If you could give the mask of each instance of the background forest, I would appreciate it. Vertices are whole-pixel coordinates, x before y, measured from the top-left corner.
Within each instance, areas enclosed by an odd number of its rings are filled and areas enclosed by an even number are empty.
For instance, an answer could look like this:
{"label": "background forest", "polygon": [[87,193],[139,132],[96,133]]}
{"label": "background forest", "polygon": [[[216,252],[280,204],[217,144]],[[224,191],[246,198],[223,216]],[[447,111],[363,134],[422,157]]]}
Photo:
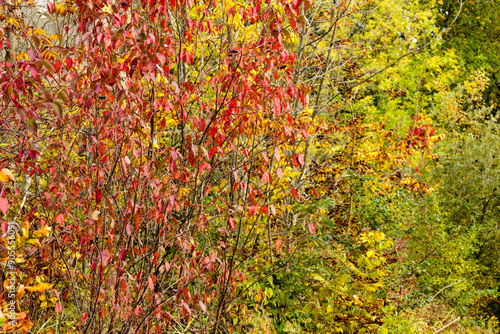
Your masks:
{"label": "background forest", "polygon": [[[8,333],[498,333],[500,312],[500,125],[499,120],[500,0],[324,0],[205,0],[68,0],[62,1],[0,0],[0,162],[1,270],[0,326]],[[15,307],[16,319],[11,319],[9,306]]]}

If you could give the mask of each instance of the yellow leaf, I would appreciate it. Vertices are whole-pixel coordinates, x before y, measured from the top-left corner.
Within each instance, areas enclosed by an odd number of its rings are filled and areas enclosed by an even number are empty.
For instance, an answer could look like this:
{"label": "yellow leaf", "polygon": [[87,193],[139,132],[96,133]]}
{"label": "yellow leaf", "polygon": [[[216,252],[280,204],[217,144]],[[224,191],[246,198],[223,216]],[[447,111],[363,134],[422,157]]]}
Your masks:
{"label": "yellow leaf", "polygon": [[29,239],[24,243],[29,244],[30,244],[39,248],[42,248],[42,246],[39,240],[37,239]]}
{"label": "yellow leaf", "polygon": [[39,283],[39,284],[29,287],[25,287],[25,291],[26,290],[30,292],[39,292],[47,290],[53,287],[54,285],[55,284],[45,283]]}
{"label": "yellow leaf", "polygon": [[16,180],[14,176],[10,170],[6,168],[2,168],[4,169],[0,170],[0,181],[2,182],[6,182],[11,181],[15,182],[15,180]]}
{"label": "yellow leaf", "polygon": [[374,234],[374,238],[376,242],[380,242],[385,239],[385,234],[381,232],[375,231]]}
{"label": "yellow leaf", "polygon": [[56,13],[61,14],[59,15],[64,16],[66,15],[66,11],[67,7],[66,5],[55,5],[55,9]]}
{"label": "yellow leaf", "polygon": [[179,195],[181,198],[186,196],[190,192],[190,188],[189,188],[184,187],[179,189]]}
{"label": "yellow leaf", "polygon": [[49,234],[52,228],[46,225],[45,226],[38,230],[32,233],[34,238],[47,237]]}
{"label": "yellow leaf", "polygon": [[61,35],[59,34],[52,34],[54,35],[50,35],[49,38],[55,42],[61,39]]}
{"label": "yellow leaf", "polygon": [[44,36],[46,37],[46,34],[44,30],[40,28],[37,28],[34,30],[34,34]]}
{"label": "yellow leaf", "polygon": [[19,25],[17,20],[13,18],[9,18],[7,21],[7,23],[8,25],[17,26]]}
{"label": "yellow leaf", "polygon": [[325,280],[323,277],[319,275],[314,273],[314,274],[311,275],[311,277],[315,280],[322,282],[326,281]]}
{"label": "yellow leaf", "polygon": [[111,6],[104,6],[102,10],[104,12],[109,14],[113,14],[113,12]]}
{"label": "yellow leaf", "polygon": [[25,221],[22,226],[21,230],[22,234],[22,236],[24,239],[29,238],[30,224],[26,221]]}
{"label": "yellow leaf", "polygon": [[29,61],[29,59],[28,55],[24,52],[21,52],[17,54],[16,57],[17,60],[25,60]]}

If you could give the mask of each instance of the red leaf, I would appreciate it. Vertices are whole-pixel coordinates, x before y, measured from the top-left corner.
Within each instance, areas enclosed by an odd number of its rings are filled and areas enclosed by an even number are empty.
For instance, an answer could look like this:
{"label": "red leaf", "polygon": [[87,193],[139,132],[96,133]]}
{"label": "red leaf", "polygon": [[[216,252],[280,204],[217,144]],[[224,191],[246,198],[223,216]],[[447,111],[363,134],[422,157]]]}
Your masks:
{"label": "red leaf", "polygon": [[60,226],[63,226],[64,220],[64,215],[62,214],[58,214],[56,217],[56,221],[58,222]]}
{"label": "red leaf", "polygon": [[259,213],[262,214],[267,214],[265,215],[269,216],[269,212],[267,206],[262,206],[261,208],[260,206]]}
{"label": "red leaf", "polygon": [[206,162],[202,163],[199,167],[199,174],[202,175],[205,170],[206,169],[210,170],[211,169],[211,165],[209,163]]}
{"label": "red leaf", "polygon": [[161,53],[157,53],[156,55],[158,60],[162,66],[164,65],[166,61],[166,57],[162,54]]}
{"label": "red leaf", "polygon": [[276,147],[275,149],[274,156],[277,162],[281,161],[280,160],[280,154],[278,148]]}
{"label": "red leaf", "polygon": [[4,215],[7,213],[9,207],[9,203],[7,199],[4,197],[0,197],[0,212],[1,210]]}
{"label": "red leaf", "polygon": [[268,182],[270,178],[269,177],[269,173],[268,171],[264,171],[264,172],[261,178],[261,182],[264,184]]}
{"label": "red leaf", "polygon": [[270,205],[271,212],[275,217],[276,215],[276,210],[274,206],[275,205]]}
{"label": "red leaf", "polygon": [[135,310],[135,313],[137,316],[140,315],[140,314],[142,311],[141,307],[139,306],[137,306]]}
{"label": "red leaf", "polygon": [[201,308],[203,312],[207,312],[207,308],[205,304],[200,300],[199,302],[200,308]]}
{"label": "red leaf", "polygon": [[84,313],[81,318],[81,322],[84,323],[88,316],[88,313]]}
{"label": "red leaf", "polygon": [[151,277],[150,275],[148,278],[148,284],[151,291],[154,291],[155,289],[155,285],[152,278]]}
{"label": "red leaf", "polygon": [[212,158],[217,151],[218,151],[218,147],[217,146],[213,146],[209,151],[209,159],[213,159]]}
{"label": "red leaf", "polygon": [[255,213],[256,209],[256,207],[254,206],[250,206],[249,209],[249,213],[253,215]]}
{"label": "red leaf", "polygon": [[73,63],[72,59],[69,57],[68,57],[65,62],[67,67],[70,68],[72,67]]}
{"label": "red leaf", "polygon": [[97,188],[95,196],[96,200],[96,203],[99,204],[101,200],[102,194],[100,190],[98,189]]}
{"label": "red leaf", "polygon": [[289,128],[287,128],[289,127],[285,125],[284,127],[285,135],[289,137],[292,134]]}
{"label": "red leaf", "polygon": [[204,192],[205,196],[207,196],[212,186],[213,185],[209,185],[205,188]]}
{"label": "red leaf", "polygon": [[229,224],[230,229],[234,231],[235,230],[236,222],[234,218],[233,217],[229,217],[228,222],[228,226]]}
{"label": "red leaf", "polygon": [[207,27],[209,31],[210,34],[211,32],[214,28],[214,24],[212,20],[207,20]]}
{"label": "red leaf", "polygon": [[118,259],[121,261],[123,261],[126,257],[127,253],[127,249],[124,249],[120,251],[118,255]]}
{"label": "red leaf", "polygon": [[137,57],[136,59],[135,57],[130,64],[129,76],[131,77],[134,73],[136,69],[138,61]]}
{"label": "red leaf", "polygon": [[292,188],[292,196],[297,199],[298,198],[298,194],[295,188]]}
{"label": "red leaf", "polygon": [[54,68],[56,73],[59,72],[60,68],[61,70],[62,64],[60,61],[58,61],[54,64]]}
{"label": "red leaf", "polygon": [[301,166],[305,165],[304,164],[304,155],[302,154],[298,154],[298,160]]}
{"label": "red leaf", "polygon": [[39,72],[37,68],[36,67],[32,65],[28,65],[28,70],[33,77],[36,78]]}
{"label": "red leaf", "polygon": [[155,73],[156,71],[156,63],[152,62],[148,63],[147,67],[151,73]]}
{"label": "red leaf", "polygon": [[101,44],[104,39],[105,35],[104,37],[104,33],[103,35],[102,33],[98,35],[97,38],[98,43]]}
{"label": "red leaf", "polygon": [[282,242],[281,238],[278,238],[276,242],[276,251],[278,254],[281,248]]}
{"label": "red leaf", "polygon": [[30,158],[32,159],[36,159],[36,156],[41,154],[38,151],[34,150],[29,150],[27,153]]}
{"label": "red leaf", "polygon": [[310,223],[309,225],[308,223],[309,232],[314,235],[316,231],[315,232],[315,228],[314,224]]}
{"label": "red leaf", "polygon": [[61,313],[62,311],[62,305],[61,303],[57,303],[55,306],[55,309],[56,313]]}
{"label": "red leaf", "polygon": [[129,236],[132,234],[133,230],[132,230],[133,228],[130,222],[128,222],[126,227],[126,231]]}
{"label": "red leaf", "polygon": [[34,60],[36,58],[36,54],[34,50],[33,49],[29,49],[27,52],[27,54],[30,60]]}
{"label": "red leaf", "polygon": [[185,311],[190,315],[192,311],[191,310],[189,306],[184,300],[184,298],[181,302],[181,304]]}
{"label": "red leaf", "polygon": [[280,179],[282,179],[283,175],[283,171],[282,171],[281,167],[278,167],[276,171],[279,178]]}
{"label": "red leaf", "polygon": [[269,163],[268,157],[266,152],[262,152],[262,153],[264,160],[265,163],[267,167],[268,165],[268,161]]}

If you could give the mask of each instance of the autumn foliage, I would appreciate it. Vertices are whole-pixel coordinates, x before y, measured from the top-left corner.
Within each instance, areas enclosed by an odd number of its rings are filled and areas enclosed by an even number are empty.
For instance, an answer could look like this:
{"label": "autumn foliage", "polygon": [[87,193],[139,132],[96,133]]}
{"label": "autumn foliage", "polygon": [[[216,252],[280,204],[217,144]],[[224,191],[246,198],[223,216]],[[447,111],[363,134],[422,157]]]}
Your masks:
{"label": "autumn foliage", "polygon": [[[405,287],[414,283],[389,267],[399,261],[404,238],[395,241],[387,234],[394,229],[380,229],[378,202],[390,208],[391,200],[402,194],[414,200],[436,191],[419,173],[437,158],[432,149],[442,138],[427,115],[400,107],[405,116],[380,116],[397,102],[412,98],[410,90],[386,87],[392,84],[383,81],[375,93],[370,87],[382,70],[373,69],[379,58],[369,53],[384,45],[383,35],[356,40],[355,20],[371,16],[372,0],[353,4],[347,1],[313,3],[307,0],[223,1],[172,0],[96,1],[49,2],[43,11],[50,23],[43,29],[13,16],[32,3],[19,1],[0,3],[12,16],[0,17],[5,24],[0,36],[10,46],[0,66],[0,205],[2,228],[0,262],[9,263],[9,237],[15,229],[15,265],[11,267],[17,288],[14,299],[6,297],[11,277],[2,272],[1,323],[5,332],[37,330],[41,333],[212,333],[287,332],[292,325],[306,333],[369,332],[389,322],[396,293],[386,281],[404,280]],[[11,299],[16,311],[16,321],[9,322],[6,316]],[[375,111],[365,107],[373,102]]]}
{"label": "autumn foliage", "polygon": [[[303,129],[296,129],[291,116],[291,101],[307,102],[305,92],[290,83],[294,57],[284,44],[280,25],[298,16],[298,2],[282,15],[258,2],[246,5],[184,2],[152,2],[116,3],[79,1],[75,4],[66,4],[68,13],[77,8],[76,22],[78,34],[74,45],[63,47],[42,36],[32,37],[32,46],[18,63],[3,62],[2,85],[3,165],[15,171],[24,182],[24,190],[4,184],[2,195],[4,218],[22,221],[32,238],[40,228],[52,232],[42,235],[42,244],[27,246],[20,240],[16,248],[31,257],[31,263],[18,259],[18,277],[28,287],[32,270],[39,280],[47,283],[45,297],[26,300],[18,293],[19,308],[39,309],[38,313],[69,312],[79,321],[70,323],[83,332],[119,331],[148,332],[189,324],[201,330],[216,331],[243,276],[236,268],[252,234],[245,232],[260,220],[277,215],[277,209],[269,199],[285,166],[277,147],[302,135]],[[236,38],[226,23],[227,15],[245,28],[246,44]],[[49,14],[66,15],[59,5],[48,4]],[[33,260],[45,268],[40,272],[34,271]]]}

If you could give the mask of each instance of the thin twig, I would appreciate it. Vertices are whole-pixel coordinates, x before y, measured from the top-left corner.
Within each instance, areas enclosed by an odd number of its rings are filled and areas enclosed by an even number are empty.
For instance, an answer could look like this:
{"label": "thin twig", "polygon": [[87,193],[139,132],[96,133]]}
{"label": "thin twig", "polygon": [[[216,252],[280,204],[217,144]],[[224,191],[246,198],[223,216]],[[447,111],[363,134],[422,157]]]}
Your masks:
{"label": "thin twig", "polygon": [[430,298],[430,302],[431,301],[444,290],[447,288],[451,287],[462,282],[468,280],[466,279],[462,279],[462,280],[452,283],[446,286],[441,289],[434,295]]}
{"label": "thin twig", "polygon": [[442,331],[448,327],[455,323],[461,319],[459,316],[458,318],[457,318],[449,323],[445,326],[438,330],[439,331],[437,331],[433,333],[436,334]]}

